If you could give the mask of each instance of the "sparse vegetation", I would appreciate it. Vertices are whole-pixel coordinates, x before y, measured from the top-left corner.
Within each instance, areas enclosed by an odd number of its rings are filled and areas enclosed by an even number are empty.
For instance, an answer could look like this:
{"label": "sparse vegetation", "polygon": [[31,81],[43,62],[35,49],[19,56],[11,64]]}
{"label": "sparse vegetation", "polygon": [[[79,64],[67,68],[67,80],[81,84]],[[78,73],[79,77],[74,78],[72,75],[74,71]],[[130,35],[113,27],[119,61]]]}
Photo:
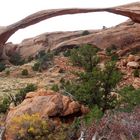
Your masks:
{"label": "sparse vegetation", "polygon": [[18,65],[23,65],[25,63],[24,58],[23,60],[19,53],[13,53],[10,58],[10,61],[12,64],[17,66]]}
{"label": "sparse vegetation", "polygon": [[27,69],[23,69],[21,73],[21,75],[26,76],[29,74]]}
{"label": "sparse vegetation", "polygon": [[15,97],[13,101],[15,105],[17,105],[21,103],[25,98],[25,97],[28,92],[35,91],[37,88],[38,87],[34,84],[28,84],[25,88],[21,88],[17,94],[16,93]]}
{"label": "sparse vegetation", "polygon": [[0,113],[6,113],[8,109],[10,104],[10,100],[6,97],[5,97],[1,99],[0,102]]}
{"label": "sparse vegetation", "polygon": [[52,62],[54,55],[54,54],[50,52],[48,53],[43,52],[45,51],[41,51],[36,57],[37,61],[32,68],[34,71],[41,71],[48,68],[52,63]]}
{"label": "sparse vegetation", "polygon": [[0,104],[0,113],[6,113],[8,109],[10,104],[13,103],[14,103],[15,107],[16,106],[22,102],[25,98],[25,97],[28,92],[35,91],[37,88],[38,87],[34,84],[28,84],[25,88],[21,88],[17,94],[16,95],[10,94],[10,93],[6,95],[2,98],[1,97]]}
{"label": "sparse vegetation", "polygon": [[32,66],[33,71],[39,71],[40,69],[40,64],[41,63],[37,62]]}
{"label": "sparse vegetation", "polygon": [[72,50],[69,49],[65,50],[63,54],[65,57],[69,57],[71,53],[71,51]]}

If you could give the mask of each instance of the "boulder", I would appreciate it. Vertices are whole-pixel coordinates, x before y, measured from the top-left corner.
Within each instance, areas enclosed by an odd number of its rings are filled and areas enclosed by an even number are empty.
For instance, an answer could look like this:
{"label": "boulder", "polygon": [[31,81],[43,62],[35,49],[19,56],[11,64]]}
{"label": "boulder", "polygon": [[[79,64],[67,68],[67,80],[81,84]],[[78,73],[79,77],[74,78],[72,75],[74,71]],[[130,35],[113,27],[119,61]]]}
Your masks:
{"label": "boulder", "polygon": [[22,115],[26,113],[33,114],[37,113],[42,117],[56,117],[60,118],[62,117],[66,117],[70,115],[83,114],[87,113],[89,110],[85,107],[72,99],[68,96],[65,96],[59,93],[50,90],[46,91],[44,90],[40,90],[36,92],[32,92],[28,93],[24,101],[19,105],[11,109],[10,110],[7,116],[6,120],[6,124],[9,125],[11,121],[12,118]]}
{"label": "boulder", "polygon": [[134,61],[130,62],[128,62],[127,65],[127,67],[136,69],[140,67],[139,63]]}
{"label": "boulder", "polygon": [[133,55],[129,55],[127,59],[127,62],[130,62],[135,61],[135,56]]}

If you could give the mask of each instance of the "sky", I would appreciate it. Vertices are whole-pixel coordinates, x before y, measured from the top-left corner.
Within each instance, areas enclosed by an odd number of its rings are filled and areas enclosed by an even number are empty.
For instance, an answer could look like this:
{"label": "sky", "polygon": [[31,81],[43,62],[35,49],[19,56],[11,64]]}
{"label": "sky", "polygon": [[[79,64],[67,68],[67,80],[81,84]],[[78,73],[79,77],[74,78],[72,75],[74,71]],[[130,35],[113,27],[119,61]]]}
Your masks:
{"label": "sky", "polygon": [[[122,16],[116,15],[110,13],[104,12],[100,12],[102,13],[94,13],[82,14],[68,15],[56,17],[46,20],[34,25],[18,31],[8,40],[8,42],[19,43],[24,39],[26,38],[33,37],[42,33],[48,32],[59,31],[67,31],[82,30],[95,29],[99,29],[103,27],[103,26],[110,27],[114,26],[118,24],[127,20],[127,18]],[[136,2],[139,0],[1,0],[0,5],[0,26],[4,26],[9,25],[35,12],[42,10],[50,9],[67,8],[99,8],[116,6],[134,2]]]}

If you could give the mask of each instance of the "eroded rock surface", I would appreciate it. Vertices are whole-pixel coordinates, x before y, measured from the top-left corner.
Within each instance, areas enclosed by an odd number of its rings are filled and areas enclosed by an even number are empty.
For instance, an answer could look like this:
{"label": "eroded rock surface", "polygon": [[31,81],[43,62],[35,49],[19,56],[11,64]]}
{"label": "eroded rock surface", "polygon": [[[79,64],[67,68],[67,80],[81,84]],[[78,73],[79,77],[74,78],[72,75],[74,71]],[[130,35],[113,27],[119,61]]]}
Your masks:
{"label": "eroded rock surface", "polygon": [[11,120],[15,117],[22,115],[26,113],[33,114],[37,113],[42,117],[47,117],[45,116],[51,117],[55,117],[59,118],[68,116],[70,115],[83,114],[88,112],[88,109],[77,102],[71,99],[70,97],[62,95],[62,94],[54,92],[55,91],[47,90],[49,91],[44,90],[40,90],[36,92],[32,92],[28,93],[24,101],[19,105],[13,108],[11,108],[7,116],[6,123],[8,125],[10,124]]}

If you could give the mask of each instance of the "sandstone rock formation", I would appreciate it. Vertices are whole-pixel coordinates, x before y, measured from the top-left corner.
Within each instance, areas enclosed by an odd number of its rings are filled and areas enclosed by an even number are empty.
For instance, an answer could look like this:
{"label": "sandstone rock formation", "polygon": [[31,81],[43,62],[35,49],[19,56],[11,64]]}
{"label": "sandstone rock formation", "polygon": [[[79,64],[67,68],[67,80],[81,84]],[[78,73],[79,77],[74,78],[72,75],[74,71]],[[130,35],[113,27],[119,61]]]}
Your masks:
{"label": "sandstone rock formation", "polygon": [[13,108],[11,108],[7,116],[6,122],[7,126],[10,125],[11,120],[15,117],[19,116],[26,113],[30,114],[34,114],[37,113],[42,117],[47,117],[47,116],[52,118],[55,117],[59,119],[62,117],[64,118],[70,116],[70,119],[72,115],[81,115],[88,112],[88,109],[82,105],[77,102],[72,100],[70,97],[62,95],[63,94],[58,93],[48,90],[49,91],[44,90],[40,90],[36,92],[31,92],[27,94],[26,99],[19,105]]}
{"label": "sandstone rock formation", "polygon": [[140,39],[139,41],[140,35],[140,24],[132,22],[133,21],[128,21],[126,22],[121,24],[107,29],[97,30],[89,30],[89,35],[83,36],[82,33],[84,31],[59,32],[49,33],[45,33],[36,37],[23,40],[20,44],[15,44],[7,43],[5,46],[5,50],[7,55],[10,56],[11,53],[15,51],[19,53],[20,53],[23,58],[27,58],[30,56],[34,56],[38,51],[43,50],[61,50],[74,47],[76,46],[80,46],[82,44],[92,44],[102,49],[104,49],[111,46],[111,45],[115,45],[119,49],[118,54],[122,56],[128,52],[132,51],[137,52],[140,48]]}
{"label": "sandstone rock formation", "polygon": [[0,54],[1,58],[5,58],[7,59],[4,48],[4,45],[11,35],[15,33],[18,30],[29,26],[37,23],[43,20],[57,16],[68,14],[84,13],[95,12],[99,12],[104,11],[113,13],[118,14],[129,17],[130,18],[135,22],[140,23],[140,3],[138,2],[130,4],[127,5],[110,8],[106,8],[88,9],[63,9],[47,10],[41,11],[33,14],[15,23],[0,29]]}

